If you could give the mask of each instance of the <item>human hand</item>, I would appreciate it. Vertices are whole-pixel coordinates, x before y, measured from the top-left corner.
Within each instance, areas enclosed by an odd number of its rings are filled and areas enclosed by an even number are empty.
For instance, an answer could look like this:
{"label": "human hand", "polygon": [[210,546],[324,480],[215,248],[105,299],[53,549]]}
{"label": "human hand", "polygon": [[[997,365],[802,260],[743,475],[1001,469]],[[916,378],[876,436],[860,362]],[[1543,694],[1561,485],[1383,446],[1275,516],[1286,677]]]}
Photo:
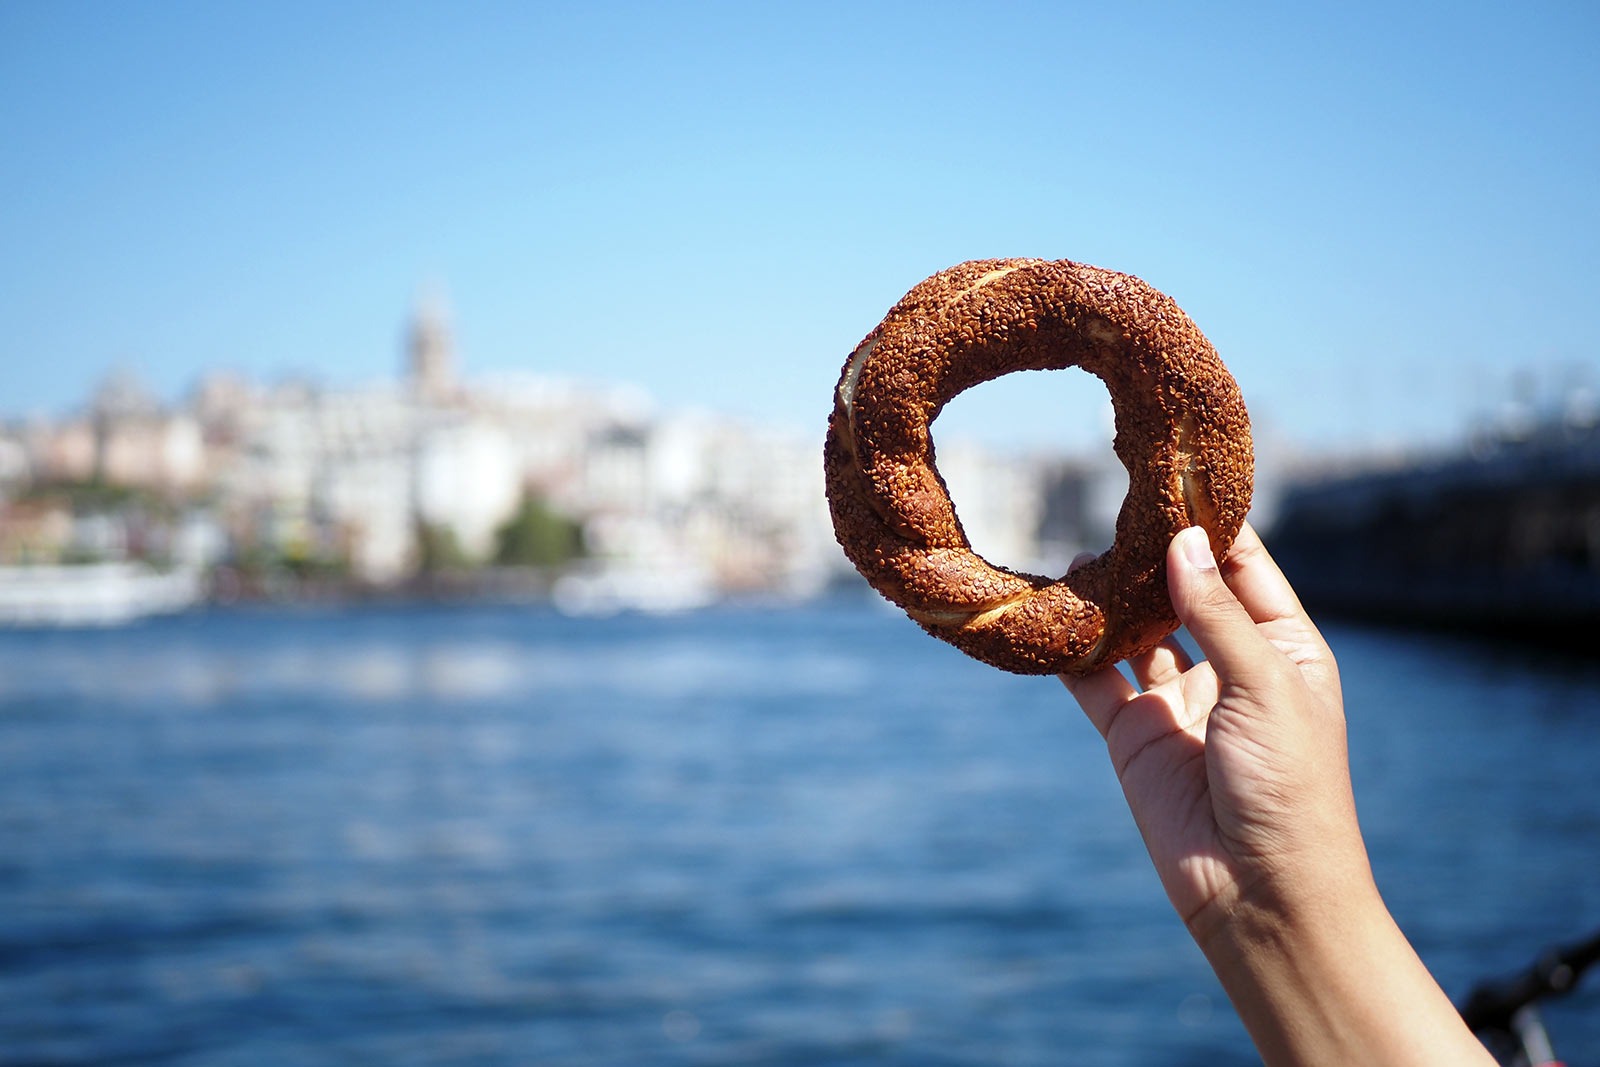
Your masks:
{"label": "human hand", "polygon": [[1167,556],[1170,596],[1179,617],[1208,659],[1195,665],[1173,637],[1129,663],[1139,691],[1113,667],[1064,681],[1106,741],[1119,781],[1169,898],[1213,967],[1267,1065],[1493,1065],[1396,926],[1377,892],[1359,829],[1351,790],[1340,684],[1334,657],[1253,530],[1245,526],[1219,569],[1203,530],[1191,527],[1175,537]]}
{"label": "human hand", "polygon": [[1202,529],[1181,531],[1168,550],[1169,588],[1178,615],[1208,658],[1195,665],[1174,637],[1128,663],[1141,693],[1114,666],[1064,682],[1104,738],[1124,793],[1171,902],[1202,948],[1241,906],[1315,906],[1323,895],[1348,892],[1370,876],[1350,788],[1340,682],[1332,654],[1252,528],[1245,526],[1219,570]]}

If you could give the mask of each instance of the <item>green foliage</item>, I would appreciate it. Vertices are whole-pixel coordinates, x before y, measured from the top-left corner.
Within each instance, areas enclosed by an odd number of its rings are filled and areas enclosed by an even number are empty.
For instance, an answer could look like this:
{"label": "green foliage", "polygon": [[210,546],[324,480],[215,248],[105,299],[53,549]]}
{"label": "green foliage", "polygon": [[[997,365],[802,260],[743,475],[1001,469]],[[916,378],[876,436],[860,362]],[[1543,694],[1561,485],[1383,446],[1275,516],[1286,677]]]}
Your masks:
{"label": "green foliage", "polygon": [[453,530],[445,524],[419,523],[417,541],[419,556],[419,570],[425,574],[462,570],[471,566]]}
{"label": "green foliage", "polygon": [[231,565],[243,574],[259,577],[269,575],[287,575],[297,579],[325,579],[340,580],[349,576],[349,561],[337,553],[314,551],[305,543],[295,542],[282,548],[256,543],[240,547],[234,552]]}
{"label": "green foliage", "polygon": [[136,510],[158,518],[169,518],[177,512],[172,501],[167,495],[148,489],[109,483],[96,478],[84,481],[64,480],[37,482],[18,497],[19,502],[62,502],[75,515],[126,513]]}
{"label": "green foliage", "polygon": [[331,579],[338,580],[348,577],[349,572],[348,561],[337,555],[322,555],[310,553],[300,547],[283,553],[276,565],[299,579]]}
{"label": "green foliage", "polygon": [[524,500],[518,512],[497,531],[495,562],[504,565],[539,566],[558,566],[569,562],[583,554],[581,527],[577,522],[552,510],[537,497],[528,495]]}
{"label": "green foliage", "polygon": [[104,557],[98,552],[83,546],[70,543],[61,550],[58,562],[64,565],[78,565],[95,564],[104,562]]}

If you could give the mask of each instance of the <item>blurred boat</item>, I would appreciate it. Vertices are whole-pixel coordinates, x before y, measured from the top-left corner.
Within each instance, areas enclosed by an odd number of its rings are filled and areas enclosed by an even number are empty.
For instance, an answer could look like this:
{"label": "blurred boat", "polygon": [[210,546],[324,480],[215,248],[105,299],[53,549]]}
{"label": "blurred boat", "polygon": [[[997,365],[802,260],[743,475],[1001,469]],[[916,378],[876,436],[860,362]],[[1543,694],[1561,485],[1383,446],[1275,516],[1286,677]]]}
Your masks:
{"label": "blurred boat", "polygon": [[1582,417],[1557,417],[1517,425],[1516,432],[1482,436],[1459,452],[1381,469],[1357,470],[1287,486],[1268,544],[1310,610],[1364,620],[1493,634],[1504,639],[1587,647],[1600,631],[1600,425],[1590,412]]}
{"label": "blurred boat", "polygon": [[184,569],[161,573],[141,563],[117,562],[84,565],[0,567],[0,626],[31,627],[116,626],[150,615],[179,611],[198,603],[203,593],[199,571]]}

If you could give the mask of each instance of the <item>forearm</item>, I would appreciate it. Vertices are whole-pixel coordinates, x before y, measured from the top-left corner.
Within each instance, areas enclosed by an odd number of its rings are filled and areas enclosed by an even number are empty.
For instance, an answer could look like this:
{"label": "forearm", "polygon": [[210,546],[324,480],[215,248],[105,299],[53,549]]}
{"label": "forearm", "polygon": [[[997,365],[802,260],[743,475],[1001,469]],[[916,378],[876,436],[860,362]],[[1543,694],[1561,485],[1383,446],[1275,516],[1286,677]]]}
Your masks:
{"label": "forearm", "polygon": [[1243,906],[1200,943],[1267,1065],[1406,1065],[1493,1066],[1494,1060],[1473,1036],[1391,918],[1374,886],[1365,886],[1295,908]]}

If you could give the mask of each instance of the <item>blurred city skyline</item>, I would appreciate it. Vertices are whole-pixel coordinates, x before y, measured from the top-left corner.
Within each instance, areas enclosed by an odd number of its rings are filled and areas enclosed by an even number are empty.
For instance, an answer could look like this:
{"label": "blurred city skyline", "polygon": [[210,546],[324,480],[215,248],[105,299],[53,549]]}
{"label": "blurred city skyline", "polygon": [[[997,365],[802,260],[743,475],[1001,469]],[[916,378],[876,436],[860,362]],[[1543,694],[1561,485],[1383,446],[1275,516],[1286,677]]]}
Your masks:
{"label": "blurred city skyline", "polygon": [[[730,6],[470,7],[7,7],[0,16],[0,118],[9,164],[0,170],[0,326],[6,339],[3,415],[55,414],[81,406],[108,372],[127,367],[171,400],[217,369],[265,382],[300,375],[338,387],[393,378],[396,344],[420,289],[446,287],[467,375],[519,372],[639,385],[667,409],[701,408],[819,433],[843,356],[908,287],[959,259],[1015,255],[1075,258],[1136,274],[1172,294],[1223,352],[1264,431],[1312,450],[1449,441],[1520,388],[1541,394],[1600,379],[1587,321],[1596,280],[1595,123],[1600,86],[1591,52],[1600,16],[1590,5],[1356,7],[1294,12],[1150,5],[1081,12],[1008,4],[975,21],[969,9],[935,4],[754,11]],[[1104,437],[1104,393],[1086,377],[995,382],[957,401],[940,427],[1002,447],[1096,448]]]}

